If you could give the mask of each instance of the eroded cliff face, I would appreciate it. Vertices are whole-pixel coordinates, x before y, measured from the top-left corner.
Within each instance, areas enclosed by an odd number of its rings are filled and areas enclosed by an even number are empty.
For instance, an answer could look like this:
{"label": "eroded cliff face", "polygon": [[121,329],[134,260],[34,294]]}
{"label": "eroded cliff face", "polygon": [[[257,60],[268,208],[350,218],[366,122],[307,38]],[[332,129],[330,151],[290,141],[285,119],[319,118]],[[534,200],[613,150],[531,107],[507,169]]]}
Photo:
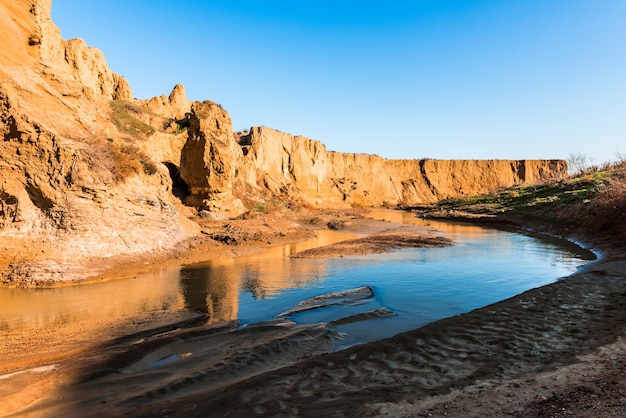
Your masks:
{"label": "eroded cliff face", "polygon": [[388,160],[377,156],[329,152],[321,142],[257,126],[245,134],[233,134],[231,118],[226,111],[212,101],[194,102],[187,99],[184,86],[176,85],[170,94],[143,100],[133,99],[129,83],[109,69],[101,52],[79,39],[65,41],[50,18],[51,0],[0,0],[0,133],[0,281],[12,284],[30,274],[40,283],[44,277],[83,278],[98,272],[85,269],[87,259],[161,251],[197,234],[200,227],[192,220],[201,209],[216,217],[235,217],[260,203],[277,199],[320,207],[350,205],[373,206],[413,205],[446,198],[487,192],[502,187],[565,176],[567,167],[563,161],[474,161]]}
{"label": "eroded cliff face", "polygon": [[299,136],[294,136],[264,127],[250,129],[249,133],[241,138],[245,154],[240,164],[239,176],[235,179],[239,190],[254,190],[274,196],[287,195],[296,196],[311,204],[329,206],[344,204],[367,206],[392,206],[431,203],[445,198],[482,194],[505,187],[561,178],[567,174],[567,164],[561,160],[392,160],[373,155],[330,152],[319,142]]}
{"label": "eroded cliff face", "polygon": [[225,212],[233,216],[237,216],[244,212],[245,208],[240,200],[234,197],[232,184],[236,171],[236,164],[243,154],[241,148],[237,143],[234,138],[230,116],[218,104],[208,101],[200,103],[194,103],[188,115],[189,124],[188,131],[188,139],[182,151],[181,158],[181,178],[189,186],[190,194],[185,200],[185,204],[216,212]]}
{"label": "eroded cliff face", "polygon": [[[132,101],[130,88],[124,79],[109,69],[100,51],[87,47],[82,40],[64,41],[50,19],[51,1],[0,0],[0,137],[0,279],[10,284],[18,275],[21,284],[26,274],[39,282],[59,276],[81,278],[95,273],[78,266],[91,258],[143,253],[169,248],[177,242],[195,235],[198,227],[184,216],[185,208],[172,193],[173,181],[166,163],[171,163],[173,169],[180,164],[180,154],[186,140],[186,134],[171,132],[170,117],[150,112],[139,102]],[[177,96],[170,107],[175,108],[181,103]]]}

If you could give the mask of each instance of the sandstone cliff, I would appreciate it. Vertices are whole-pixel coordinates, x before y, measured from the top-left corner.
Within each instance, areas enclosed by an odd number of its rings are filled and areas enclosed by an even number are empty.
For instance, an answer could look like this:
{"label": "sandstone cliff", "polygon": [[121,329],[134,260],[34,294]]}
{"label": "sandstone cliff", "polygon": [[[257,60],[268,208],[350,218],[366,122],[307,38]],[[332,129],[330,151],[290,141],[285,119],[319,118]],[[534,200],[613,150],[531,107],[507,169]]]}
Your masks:
{"label": "sandstone cliff", "polygon": [[35,281],[43,277],[83,277],[93,273],[78,267],[91,258],[146,252],[167,248],[195,234],[198,227],[181,214],[185,209],[172,194],[172,181],[166,163],[178,164],[186,136],[151,127],[167,125],[168,118],[153,114],[132,102],[130,88],[124,79],[109,69],[100,51],[87,47],[82,40],[64,41],[50,18],[51,1],[0,0],[0,123],[0,267],[5,283],[17,275],[30,274]]}
{"label": "sandstone cliff", "polygon": [[261,127],[252,129],[239,140],[245,151],[236,180],[239,190],[255,189],[270,195],[284,195],[297,196],[312,204],[323,205],[335,205],[343,203],[366,206],[392,206],[430,203],[446,198],[481,194],[502,188],[527,183],[533,183],[564,176],[567,171],[566,162],[558,160],[391,160],[372,155],[329,152],[322,143],[299,136],[292,136],[269,128]]}
{"label": "sandstone cliff", "polygon": [[234,134],[229,114],[217,104],[209,101],[191,103],[186,97],[184,87],[176,85],[170,94],[144,100],[134,99],[127,81],[109,69],[101,52],[79,39],[64,40],[50,18],[51,0],[0,0],[0,164],[0,279],[9,284],[20,276],[75,278],[95,273],[84,269],[87,259],[164,250],[198,233],[198,225],[192,220],[199,209],[211,212],[216,217],[234,217],[263,202],[277,199],[317,206],[359,205],[367,206],[408,205],[434,201],[448,197],[482,193],[498,188],[566,175],[564,161],[474,161],[388,160],[377,156],[331,152],[320,142],[258,126],[243,134]]}

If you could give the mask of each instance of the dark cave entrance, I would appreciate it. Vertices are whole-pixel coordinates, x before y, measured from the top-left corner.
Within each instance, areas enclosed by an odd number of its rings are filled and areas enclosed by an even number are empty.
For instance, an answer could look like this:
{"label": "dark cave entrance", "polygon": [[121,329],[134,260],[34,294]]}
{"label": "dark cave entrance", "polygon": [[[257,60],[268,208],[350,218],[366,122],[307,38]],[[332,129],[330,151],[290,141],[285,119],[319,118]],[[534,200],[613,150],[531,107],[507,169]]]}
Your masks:
{"label": "dark cave entrance", "polygon": [[164,162],[163,164],[168,168],[171,180],[172,180],[172,192],[174,196],[178,198],[184,203],[185,199],[190,195],[190,191],[189,187],[180,176],[180,172],[177,166],[172,163]]}

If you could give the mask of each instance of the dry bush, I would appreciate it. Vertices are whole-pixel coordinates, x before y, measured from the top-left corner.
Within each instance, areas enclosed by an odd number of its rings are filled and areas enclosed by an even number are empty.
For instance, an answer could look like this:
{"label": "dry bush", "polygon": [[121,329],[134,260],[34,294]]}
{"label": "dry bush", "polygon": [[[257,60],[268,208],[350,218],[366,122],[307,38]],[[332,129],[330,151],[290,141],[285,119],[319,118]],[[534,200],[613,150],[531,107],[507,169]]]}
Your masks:
{"label": "dry bush", "polygon": [[614,176],[618,178],[622,178],[622,179],[626,177],[626,156],[622,156],[621,154],[618,154],[619,158],[617,161],[611,164],[611,167],[614,171]]}
{"label": "dry bush", "polygon": [[79,153],[79,160],[85,163],[89,171],[95,178],[107,183],[112,179],[115,179],[116,175],[115,153],[112,146],[102,139],[94,139],[83,149]]}
{"label": "dry bush", "polygon": [[594,228],[600,231],[624,238],[626,238],[626,170],[621,166],[620,169],[616,170],[611,177],[606,188],[596,194],[592,202],[592,208]]}
{"label": "dry bush", "polygon": [[597,166],[593,165],[593,159],[584,154],[580,153],[571,153],[567,159],[569,171],[571,175],[579,175],[588,174],[597,170]]}
{"label": "dry bush", "polygon": [[116,182],[122,182],[127,178],[135,174],[139,173],[141,169],[141,165],[137,157],[133,152],[136,147],[126,145],[126,146],[119,147],[112,143],[110,147],[112,151],[113,160],[113,172],[115,175]]}
{"label": "dry bush", "polygon": [[155,174],[159,169],[152,159],[135,146],[131,144],[119,144],[109,138],[107,139],[97,139],[90,144],[86,150],[87,154],[87,162],[90,169],[94,172],[102,171],[110,173],[116,183],[121,183],[130,176],[142,173],[149,175]]}
{"label": "dry bush", "polygon": [[138,169],[137,162],[145,174],[151,175],[155,174],[158,170],[157,166],[149,156],[143,152],[139,150],[136,146],[132,145],[125,145],[120,148],[120,154],[124,156],[120,158],[123,161],[127,161],[127,165],[135,168],[135,172],[138,173],[140,172],[136,168]]}

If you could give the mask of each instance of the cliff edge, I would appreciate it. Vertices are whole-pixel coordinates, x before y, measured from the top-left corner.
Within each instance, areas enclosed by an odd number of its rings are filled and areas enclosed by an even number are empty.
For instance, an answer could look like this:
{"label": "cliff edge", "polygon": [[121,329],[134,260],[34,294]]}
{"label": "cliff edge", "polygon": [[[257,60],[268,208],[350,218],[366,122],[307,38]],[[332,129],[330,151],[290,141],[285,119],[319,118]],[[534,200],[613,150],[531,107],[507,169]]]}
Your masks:
{"label": "cliff edge", "polygon": [[241,160],[235,181],[238,190],[257,190],[251,195],[296,196],[310,204],[335,206],[343,204],[378,207],[383,206],[395,207],[430,203],[447,198],[482,194],[515,185],[536,183],[565,176],[567,172],[567,164],[561,160],[392,160],[373,155],[330,152],[322,143],[299,136],[290,135],[265,127],[254,127],[238,140],[243,147],[245,156]]}

